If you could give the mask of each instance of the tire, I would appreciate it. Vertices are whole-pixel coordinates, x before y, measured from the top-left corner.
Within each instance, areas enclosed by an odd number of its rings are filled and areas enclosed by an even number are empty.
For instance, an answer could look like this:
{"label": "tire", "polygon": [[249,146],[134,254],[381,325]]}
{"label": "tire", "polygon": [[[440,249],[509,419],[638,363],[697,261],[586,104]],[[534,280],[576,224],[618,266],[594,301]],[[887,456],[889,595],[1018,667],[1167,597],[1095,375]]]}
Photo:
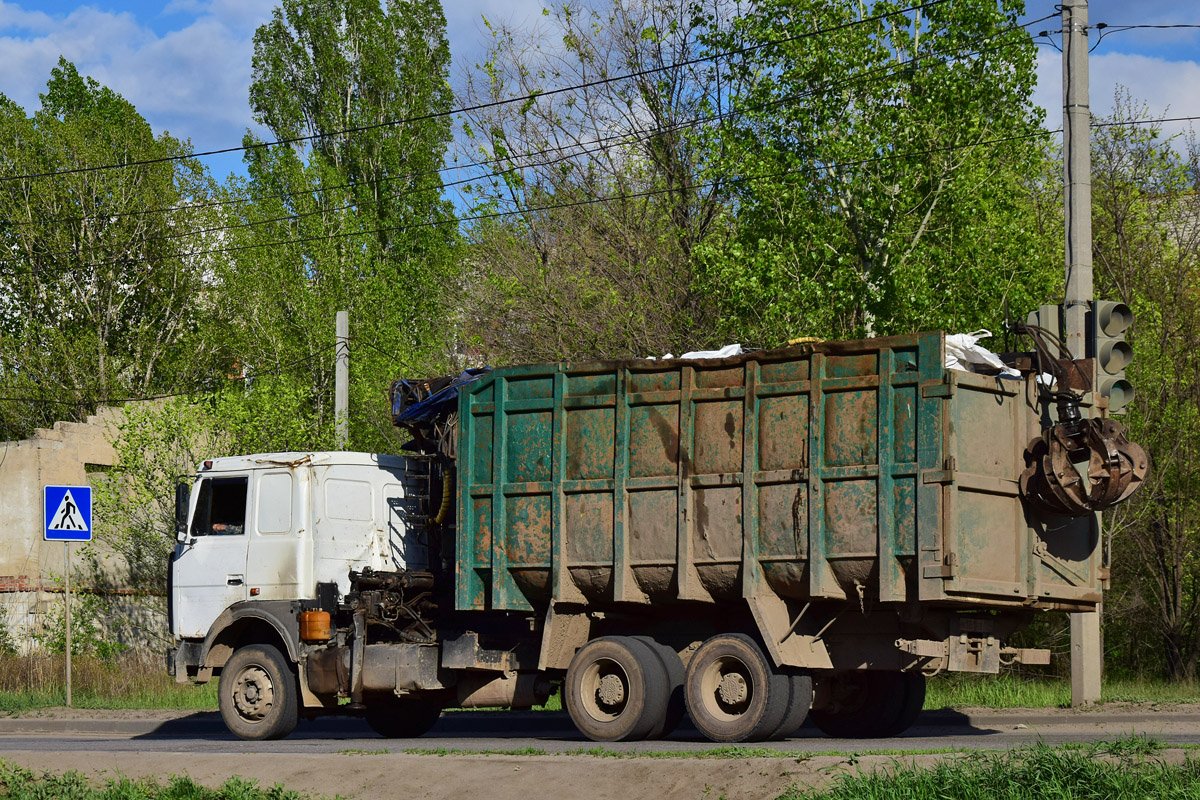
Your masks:
{"label": "tire", "polygon": [[666,712],[661,725],[656,726],[646,738],[651,739],[660,739],[670,735],[678,726],[686,711],[686,703],[684,695],[684,684],[686,673],[678,653],[672,647],[660,643],[649,636],[634,636],[633,638],[649,646],[658,656],[666,672],[668,684],[668,699]]}
{"label": "tire", "polygon": [[892,735],[905,712],[910,693],[900,673],[864,671],[825,674],[818,678],[814,687],[814,701],[810,717],[820,730],[833,738],[884,738]]}
{"label": "tire", "polygon": [[788,711],[791,688],[789,676],[776,672],[754,640],[743,634],[721,634],[708,639],[694,654],[688,666],[685,687],[687,708],[696,727],[710,740],[718,742],[762,741],[774,734],[780,727]]}
{"label": "tire", "polygon": [[772,740],[785,740],[797,731],[808,716],[813,700],[813,682],[811,676],[803,674],[788,675],[790,690],[787,710],[782,721],[775,731],[768,738]]}
{"label": "tire", "polygon": [[574,724],[589,740],[605,742],[641,740],[649,736],[666,718],[668,699],[668,676],[659,656],[643,642],[629,637],[604,637],[588,642],[577,652],[568,669],[563,688],[564,700]]}
{"label": "tire", "polygon": [[365,713],[365,720],[374,731],[384,738],[415,738],[427,733],[439,720],[443,707],[441,701],[424,698],[416,698],[394,699],[369,704]]}
{"label": "tire", "polygon": [[909,729],[914,723],[923,709],[926,693],[926,677],[920,673],[904,672],[906,673],[888,673],[900,686],[900,690],[904,692],[905,699],[895,721],[887,730],[884,735],[889,736],[899,735]]}
{"label": "tire", "polygon": [[278,649],[270,645],[252,645],[237,649],[224,666],[218,684],[218,699],[221,716],[227,727],[237,737],[247,740],[268,740],[284,738],[295,729],[298,719],[298,683],[290,665]]}

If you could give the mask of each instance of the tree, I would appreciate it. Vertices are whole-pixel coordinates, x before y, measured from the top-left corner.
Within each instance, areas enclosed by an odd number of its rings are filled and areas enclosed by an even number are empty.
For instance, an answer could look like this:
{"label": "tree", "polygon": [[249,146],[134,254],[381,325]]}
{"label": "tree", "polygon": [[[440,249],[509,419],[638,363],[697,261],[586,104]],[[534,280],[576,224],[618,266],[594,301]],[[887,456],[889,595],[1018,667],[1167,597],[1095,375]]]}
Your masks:
{"label": "tree", "polygon": [[452,209],[443,197],[440,171],[450,132],[449,54],[441,8],[437,0],[376,0],[286,0],[256,33],[250,102],[256,119],[284,143],[268,145],[246,134],[248,180],[232,182],[227,191],[240,226],[230,233],[235,256],[217,275],[217,290],[227,305],[227,346],[248,380],[246,397],[277,420],[304,419],[301,441],[275,439],[275,447],[318,447],[332,444],[333,414],[334,315],[339,308],[349,310],[352,330],[351,440],[356,447],[375,449],[392,445],[384,395],[389,381],[403,370],[423,371],[449,362],[445,307],[455,287],[457,228]]}
{"label": "tree", "polygon": [[[1128,417],[1132,440],[1139,442],[1151,457],[1151,471],[1145,486],[1132,501],[1115,509],[1108,519],[1112,551],[1113,591],[1106,612],[1106,642],[1127,669],[1159,672],[1173,680],[1195,680],[1200,654],[1200,518],[1200,366],[1200,209],[1193,194],[1200,183],[1200,147],[1192,136],[1181,143],[1163,138],[1157,126],[1134,125],[1129,121],[1149,116],[1148,108],[1119,91],[1111,124],[1093,131],[1093,232],[1097,297],[1128,301],[1137,320],[1129,337],[1135,356],[1128,372],[1137,394]],[[1153,632],[1158,647],[1146,647],[1148,633]]]}
{"label": "tree", "polygon": [[[694,252],[725,220],[720,179],[706,184],[700,177],[712,154],[705,132],[721,115],[732,91],[711,63],[700,59],[702,34],[728,16],[734,4],[721,0],[617,0],[595,3],[569,1],[543,9],[544,25],[523,31],[490,22],[487,56],[467,77],[465,105],[476,108],[465,115],[462,160],[482,162],[491,172],[468,188],[484,218],[470,232],[472,272],[463,311],[485,354],[500,361],[642,356],[712,344],[712,307],[694,282]],[[529,95],[525,103],[497,102]]]}
{"label": "tree", "polygon": [[916,13],[893,1],[866,5],[838,0],[759,0],[725,30],[714,31],[707,39],[726,73],[745,85],[721,131],[725,152],[713,168],[734,191],[738,222],[729,236],[704,248],[700,283],[719,305],[721,329],[768,345],[805,335],[844,338],[938,328],[968,330],[1000,322],[1005,300],[1015,311],[1033,307],[1061,282],[1056,246],[1046,239],[1032,197],[1040,192],[1044,165],[1040,114],[1030,103],[1036,53],[1030,38],[1016,23],[1022,3],[1012,0],[973,0],[935,5]]}
{"label": "tree", "polygon": [[[212,210],[201,205],[214,188],[200,163],[185,157],[191,146],[164,133],[157,137],[131,104],[60,58],[41,97],[42,107],[32,116],[0,94],[0,179],[0,265],[0,381],[5,395],[29,400],[0,402],[0,432],[6,439],[27,435],[33,426],[87,413],[96,402],[194,386],[212,372],[215,354],[200,332],[206,262],[187,255],[194,242],[181,234],[212,221]],[[122,168],[93,170],[89,167],[138,161],[156,161]],[[16,179],[18,175],[62,174]]]}

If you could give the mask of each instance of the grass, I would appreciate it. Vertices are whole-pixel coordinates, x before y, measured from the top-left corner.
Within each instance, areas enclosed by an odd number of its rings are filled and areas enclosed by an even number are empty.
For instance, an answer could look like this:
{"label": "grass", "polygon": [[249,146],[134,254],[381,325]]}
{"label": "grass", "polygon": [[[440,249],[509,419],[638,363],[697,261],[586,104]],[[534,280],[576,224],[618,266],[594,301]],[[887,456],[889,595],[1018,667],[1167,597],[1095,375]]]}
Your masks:
{"label": "grass", "polygon": [[[1015,708],[1065,708],[1070,706],[1070,681],[1063,678],[1025,678],[1012,674],[994,676],[957,674],[942,676],[929,680],[925,709],[967,707],[980,707],[996,709]],[[1102,687],[1102,701],[1107,702],[1169,703],[1200,703],[1200,688],[1193,684],[1171,684],[1159,681],[1139,680],[1106,680]]]}
{"label": "grass", "polygon": [[[83,709],[144,709],[213,710],[217,709],[216,681],[200,686],[176,683],[166,673],[162,659],[156,655],[125,653],[109,661],[90,656],[73,658],[73,706]],[[1012,673],[995,676],[947,674],[929,680],[925,709],[976,707],[997,709],[1014,708],[1064,708],[1070,705],[1070,681],[1061,678],[1023,677]],[[0,713],[16,713],[39,708],[65,706],[65,664],[63,655],[32,654],[23,656],[0,655]],[[1102,692],[1104,702],[1172,703],[1200,703],[1200,688],[1195,684],[1169,684],[1158,680],[1105,680]],[[560,711],[563,707],[558,689],[545,704],[534,710]]]}
{"label": "grass", "polygon": [[[216,682],[198,686],[176,683],[166,673],[163,658],[126,652],[108,661],[89,656],[72,658],[72,703],[75,708],[96,709],[149,709],[216,710]],[[0,712],[10,713],[65,705],[65,657],[61,655],[30,654],[23,656],[0,655]]]}
{"label": "grass", "polygon": [[923,768],[894,761],[889,769],[866,772],[840,772],[829,787],[818,790],[793,787],[777,800],[931,800],[950,797],[956,800],[1031,800],[1035,798],[1200,798],[1200,760],[1189,757],[1179,764],[1170,764],[1155,755],[1161,746],[1140,737],[1131,737],[1140,741],[1111,743],[1077,748],[1053,748],[1043,744],[1002,752],[973,752]]}
{"label": "grass", "polygon": [[722,746],[701,750],[644,751],[630,750],[614,750],[601,746],[587,748],[579,748],[568,750],[549,750],[533,747],[509,749],[431,748],[408,748],[402,751],[405,755],[429,755],[441,757],[463,755],[495,755],[521,757],[526,756],[586,756],[598,758],[628,759],[635,758],[668,759],[726,759],[797,758],[797,753],[777,749],[735,746]]}
{"label": "grass", "polygon": [[101,785],[96,785],[77,772],[72,771],[61,775],[50,773],[37,774],[29,770],[0,760],[0,797],[4,800],[138,800],[303,800],[305,796],[285,788],[279,783],[263,790],[253,781],[234,776],[215,789],[206,788],[186,777],[175,776],[163,783],[151,779],[139,780],[122,777],[110,779]]}
{"label": "grass", "polygon": [[[884,767],[867,771],[860,760],[867,754],[854,754],[832,774],[832,782],[822,790],[793,786],[776,800],[1031,800],[1035,798],[1164,798],[1200,798],[1200,760],[1189,756],[1181,763],[1169,763],[1161,757],[1162,743],[1147,737],[1132,736],[1114,741],[1054,748],[1041,743],[1011,751],[959,753],[927,767],[907,764],[897,758]],[[116,777],[97,785],[77,772],[40,774],[0,760],[0,797],[4,800],[48,800],[59,797],[74,800],[303,800],[304,796],[277,784],[265,789],[248,780],[234,776],[216,789],[206,788],[185,777],[173,777],[164,782]],[[718,748],[701,757],[719,758],[797,757],[759,748]],[[597,748],[577,754],[632,757]],[[543,754],[539,751],[527,749],[505,753],[516,755]],[[381,751],[342,751],[350,755],[369,755]],[[662,753],[642,756],[671,757]]]}
{"label": "grass", "polygon": [[509,749],[433,748],[409,748],[399,751],[404,754],[442,757],[464,755],[493,755],[518,757],[529,756],[583,756],[612,759],[785,759],[803,761],[815,755],[854,758],[862,756],[935,755],[960,753],[962,748],[934,748],[919,750],[895,749],[867,750],[851,752],[833,751],[803,752],[760,747],[738,746],[717,746],[702,750],[614,750],[601,746],[566,750],[550,750],[533,747]]}

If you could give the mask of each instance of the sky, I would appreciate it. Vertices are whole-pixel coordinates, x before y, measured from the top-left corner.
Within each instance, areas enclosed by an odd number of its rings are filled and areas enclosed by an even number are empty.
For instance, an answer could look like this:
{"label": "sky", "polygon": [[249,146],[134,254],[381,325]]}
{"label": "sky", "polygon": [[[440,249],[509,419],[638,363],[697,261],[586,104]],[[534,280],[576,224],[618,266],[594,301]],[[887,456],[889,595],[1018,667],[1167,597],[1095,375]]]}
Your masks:
{"label": "sky", "polygon": [[[84,4],[71,0],[0,0],[0,91],[32,113],[39,105],[38,97],[60,55],[75,63],[79,70],[126,97],[156,130],[189,139],[198,151],[238,146],[247,127],[256,130],[247,101],[254,29],[268,19],[277,0],[93,0]],[[1097,44],[1091,58],[1091,107],[1100,117],[1109,113],[1118,83],[1148,105],[1151,113],[1172,116],[1200,115],[1200,29],[1114,31]],[[539,20],[543,0],[444,0],[456,83],[461,72],[479,58],[483,17],[522,26]],[[1174,0],[1092,0],[1089,11],[1090,22],[1110,25],[1200,23],[1200,7]],[[1039,47],[1038,86],[1033,100],[1047,109],[1047,126],[1057,128],[1061,121],[1061,55],[1050,45]],[[234,154],[205,159],[217,178],[240,170],[241,156]],[[1027,0],[1028,20],[1054,13],[1053,1]],[[1056,17],[1029,29],[1034,32],[1060,25]],[[1163,127],[1169,134],[1183,129],[1187,123],[1169,123]]]}

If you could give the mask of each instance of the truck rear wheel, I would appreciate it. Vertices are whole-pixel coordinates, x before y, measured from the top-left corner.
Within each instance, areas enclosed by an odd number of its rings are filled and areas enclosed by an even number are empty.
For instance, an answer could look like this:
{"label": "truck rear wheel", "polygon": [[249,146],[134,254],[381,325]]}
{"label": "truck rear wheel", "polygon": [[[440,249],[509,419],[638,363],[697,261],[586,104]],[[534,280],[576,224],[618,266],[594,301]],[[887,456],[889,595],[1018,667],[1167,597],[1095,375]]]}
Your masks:
{"label": "truck rear wheel", "polygon": [[920,673],[907,672],[897,674],[897,680],[902,684],[905,698],[900,711],[892,726],[890,726],[885,735],[894,736],[902,733],[912,726],[923,709],[926,693],[926,677]]}
{"label": "truck rear wheel", "polygon": [[657,654],[666,672],[668,683],[668,699],[667,708],[661,726],[656,726],[646,738],[657,739],[667,736],[675,730],[686,712],[686,705],[684,695],[685,670],[678,653],[671,647],[661,643],[649,636],[635,636],[633,638],[646,644]]}
{"label": "truck rear wheel", "polygon": [[428,732],[439,720],[443,707],[441,701],[424,698],[393,698],[389,701],[369,702],[365,717],[367,723],[377,733],[385,738],[411,738],[418,737]]}
{"label": "truck rear wheel", "polygon": [[220,713],[228,729],[239,738],[249,740],[267,740],[284,738],[295,729],[298,719],[298,693],[297,680],[288,663],[278,649],[270,645],[252,645],[237,649],[222,669],[218,685],[218,697]]}
{"label": "truck rear wheel", "polygon": [[772,736],[780,729],[789,710],[789,700],[792,694],[790,676],[776,672],[753,639],[743,634],[720,634],[705,641],[693,656],[688,666],[685,690],[688,710],[695,725],[709,739],[719,742],[761,741]]}
{"label": "truck rear wheel", "polygon": [[790,692],[787,709],[783,720],[774,732],[768,738],[772,740],[779,740],[786,739],[801,727],[809,712],[813,699],[813,685],[812,678],[806,674],[792,674],[787,676],[790,684]]}
{"label": "truck rear wheel", "polygon": [[825,675],[818,678],[815,688],[814,703],[810,716],[815,724],[827,735],[838,738],[882,738],[896,735],[911,726],[923,706],[925,685],[923,676],[897,672],[858,671]]}
{"label": "truck rear wheel", "polygon": [[573,722],[584,735],[595,741],[633,741],[643,739],[662,726],[666,715],[669,694],[667,673],[658,655],[645,643],[629,637],[603,637],[588,642],[577,652],[568,669],[564,686],[564,699]]}

